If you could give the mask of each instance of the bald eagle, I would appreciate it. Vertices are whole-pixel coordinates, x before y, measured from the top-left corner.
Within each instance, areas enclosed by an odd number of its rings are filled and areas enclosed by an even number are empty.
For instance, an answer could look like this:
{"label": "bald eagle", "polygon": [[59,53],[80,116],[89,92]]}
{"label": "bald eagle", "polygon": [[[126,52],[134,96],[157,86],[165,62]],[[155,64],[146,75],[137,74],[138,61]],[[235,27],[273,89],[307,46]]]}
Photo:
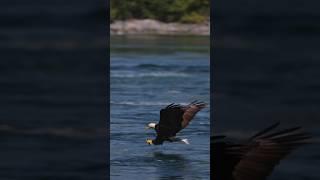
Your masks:
{"label": "bald eagle", "polygon": [[176,138],[177,133],[186,127],[187,127],[191,120],[193,119],[197,112],[198,112],[206,106],[207,105],[203,102],[199,102],[195,101],[185,106],[173,103],[169,105],[165,108],[160,110],[160,120],[158,124],[154,123],[149,123],[147,127],[148,128],[156,129],[155,130],[157,134],[156,138],[154,140],[148,139],[145,141],[150,145],[159,145],[163,144],[164,141],[173,142],[182,142],[186,144],[189,144],[187,139]]}
{"label": "bald eagle", "polygon": [[277,123],[256,134],[243,143],[231,143],[224,140],[225,136],[211,136],[211,165],[213,173],[213,180],[265,180],[272,172],[275,166],[287,155],[300,146],[307,143],[311,136],[307,133],[301,131],[301,127],[296,127],[279,131],[273,131],[280,124]]}

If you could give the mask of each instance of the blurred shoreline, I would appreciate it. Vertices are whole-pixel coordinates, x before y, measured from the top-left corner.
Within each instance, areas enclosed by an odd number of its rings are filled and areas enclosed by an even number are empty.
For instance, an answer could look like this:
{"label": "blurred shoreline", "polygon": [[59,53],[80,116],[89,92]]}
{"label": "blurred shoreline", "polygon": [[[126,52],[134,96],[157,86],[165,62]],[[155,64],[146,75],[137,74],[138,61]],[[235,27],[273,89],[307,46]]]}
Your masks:
{"label": "blurred shoreline", "polygon": [[210,34],[210,20],[203,23],[197,24],[193,24],[171,23],[166,23],[151,19],[147,19],[139,20],[135,19],[131,19],[129,20],[119,21],[117,20],[110,24],[110,34],[113,35],[169,35],[194,35],[209,36]]}

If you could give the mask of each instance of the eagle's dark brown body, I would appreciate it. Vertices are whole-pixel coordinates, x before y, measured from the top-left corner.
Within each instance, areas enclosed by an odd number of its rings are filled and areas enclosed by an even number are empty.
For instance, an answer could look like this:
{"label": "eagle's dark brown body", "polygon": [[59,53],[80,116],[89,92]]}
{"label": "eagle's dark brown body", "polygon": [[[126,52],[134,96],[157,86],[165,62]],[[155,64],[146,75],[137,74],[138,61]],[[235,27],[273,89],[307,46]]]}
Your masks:
{"label": "eagle's dark brown body", "polygon": [[169,105],[165,108],[160,111],[160,120],[158,124],[156,124],[155,129],[157,136],[153,141],[152,139],[152,144],[157,145],[163,144],[164,141],[167,141],[172,142],[178,132],[187,127],[191,120],[193,119],[197,112],[198,112],[206,106],[206,104],[202,102],[199,102],[195,101],[185,106],[182,105],[172,104]]}

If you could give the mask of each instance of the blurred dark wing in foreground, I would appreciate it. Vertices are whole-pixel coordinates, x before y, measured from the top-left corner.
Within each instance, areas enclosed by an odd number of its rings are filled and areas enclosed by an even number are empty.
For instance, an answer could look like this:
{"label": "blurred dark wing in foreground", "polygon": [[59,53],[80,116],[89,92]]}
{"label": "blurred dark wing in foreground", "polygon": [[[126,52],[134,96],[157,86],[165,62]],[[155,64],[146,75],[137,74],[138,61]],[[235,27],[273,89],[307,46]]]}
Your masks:
{"label": "blurred dark wing in foreground", "polygon": [[296,127],[275,132],[270,132],[273,130],[280,124],[278,123],[267,128],[253,136],[245,143],[241,144],[236,144],[228,143],[223,140],[224,136],[215,136],[211,137],[211,151],[213,174],[213,180],[264,180],[271,174],[275,166],[288,154],[301,145],[309,143],[310,135],[302,131],[300,127]]}
{"label": "blurred dark wing in foreground", "polygon": [[287,129],[273,133],[267,134],[278,125],[278,123],[252,137],[247,144],[243,146],[238,148],[242,155],[240,160],[234,168],[233,175],[236,180],[262,180],[271,174],[274,168],[279,162],[281,160],[295,149],[301,145],[308,143],[307,140],[310,139],[310,135],[304,132],[302,132],[300,127],[298,127]]}

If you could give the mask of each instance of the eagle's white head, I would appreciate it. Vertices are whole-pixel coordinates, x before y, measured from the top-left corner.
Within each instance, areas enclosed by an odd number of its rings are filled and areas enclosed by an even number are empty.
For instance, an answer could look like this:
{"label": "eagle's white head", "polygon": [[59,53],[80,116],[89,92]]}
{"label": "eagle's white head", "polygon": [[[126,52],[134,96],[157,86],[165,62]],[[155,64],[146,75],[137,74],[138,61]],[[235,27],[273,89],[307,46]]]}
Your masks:
{"label": "eagle's white head", "polygon": [[156,125],[156,123],[149,123],[146,128],[149,129],[155,129]]}

